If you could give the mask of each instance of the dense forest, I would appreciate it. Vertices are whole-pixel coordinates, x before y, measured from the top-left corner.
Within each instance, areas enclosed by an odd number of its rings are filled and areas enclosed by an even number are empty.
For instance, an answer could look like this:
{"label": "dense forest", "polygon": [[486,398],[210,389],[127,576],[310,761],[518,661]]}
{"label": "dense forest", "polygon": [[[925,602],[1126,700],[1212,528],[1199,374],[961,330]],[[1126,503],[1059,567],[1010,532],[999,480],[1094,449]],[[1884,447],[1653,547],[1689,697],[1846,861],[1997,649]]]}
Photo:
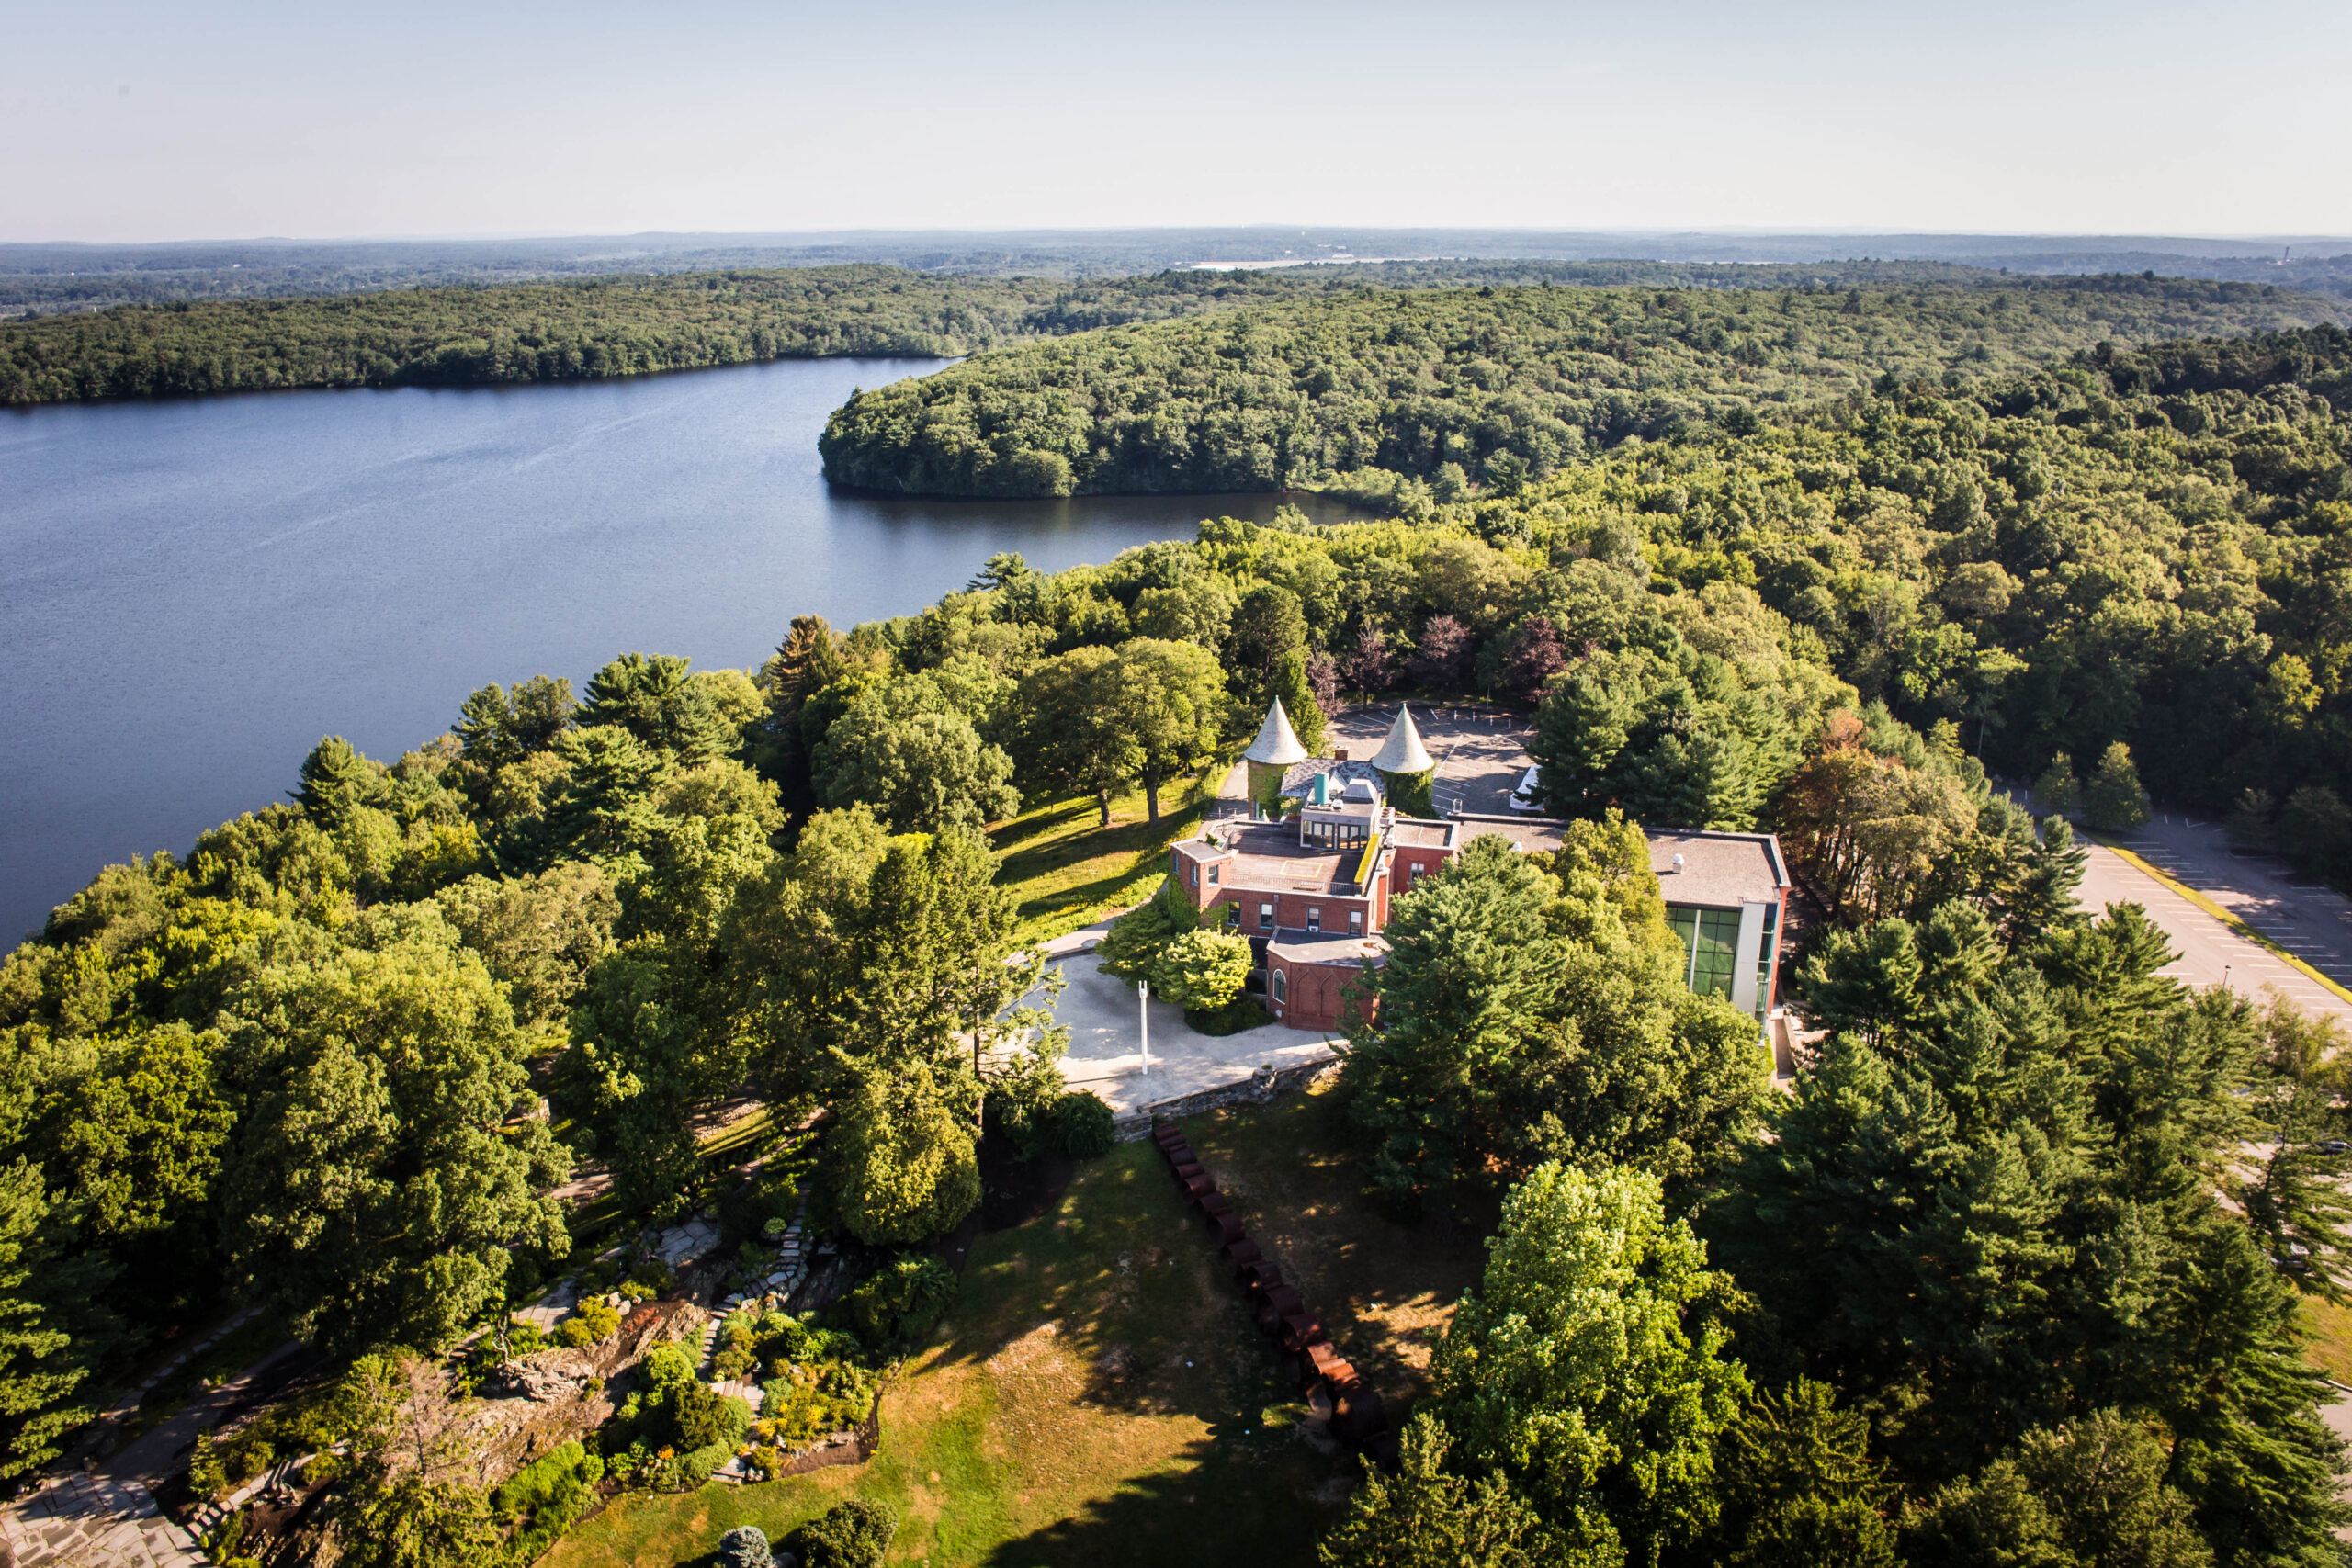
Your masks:
{"label": "dense forest", "polygon": [[1407,503],[1426,486],[1453,500],[1475,484],[1508,489],[1634,436],[1649,440],[1719,426],[1737,431],[1773,412],[1891,380],[1957,384],[2060,360],[2105,341],[2137,342],[2334,321],[2332,305],[2247,286],[2148,278],[2007,280],[1982,274],[1967,284],[1724,290],[1527,287],[1294,299],[1221,314],[999,349],[934,376],[859,393],[831,418],[822,444],[828,477],[838,483],[917,493],[993,496],[1324,489]]}
{"label": "dense forest", "polygon": [[[0,404],[315,387],[485,384],[628,376],[796,357],[842,355],[953,356],[1018,341],[1228,310],[1253,301],[1324,298],[1363,287],[1412,289],[1542,283],[1713,288],[1922,285],[1962,288],[1993,276],[1935,263],[1717,266],[1638,263],[1431,262],[1244,272],[1172,271],[1144,276],[1061,280],[1035,276],[969,276],[870,265],[660,273],[480,287],[435,287],[315,297],[181,301],[0,322]],[[2199,331],[2238,331],[2327,318],[2324,305],[2251,286],[2098,280],[2073,290],[2140,298],[2140,304],[2085,307],[2102,325],[2067,330],[2064,344]],[[2050,349],[2038,329],[2025,328],[2029,341]]]}
{"label": "dense forest", "polygon": [[[840,631],[803,615],[757,673],[624,653],[584,688],[542,675],[477,691],[443,734],[388,764],[328,737],[289,775],[290,799],[208,832],[188,852],[107,869],[0,965],[0,1473],[53,1458],[147,1346],[235,1301],[262,1302],[370,1387],[391,1348],[441,1348],[507,1314],[576,1262],[560,1186],[577,1165],[603,1166],[622,1213],[669,1219],[703,1201],[696,1119],[745,1096],[818,1133],[805,1186],[730,1194],[729,1236],[761,1235],[805,1195],[813,1224],[891,1253],[900,1279],[980,1202],[979,1140],[1080,1155],[1110,1136],[1101,1103],[1063,1090],[1052,1021],[1016,1005],[1040,980],[983,829],[1023,805],[1162,789],[1229,756],[1278,694],[1310,745],[1340,694],[1482,692],[1532,709],[1544,794],[1573,824],[1560,853],[1522,857],[1489,841],[1404,896],[1340,1086],[1366,1187],[1400,1213],[1501,1214],[1483,1281],[1460,1303],[1393,1473],[1366,1482],[1325,1550],[1332,1564],[2328,1564],[2344,1451],[2316,1416],[2324,1382],[2301,1361],[2304,1299],[2343,1290],[2344,1043],[2303,1018],[2162,979],[2164,939],[2137,908],[2079,911],[2069,824],[2031,818],[1987,773],[2038,777],[2095,825],[2125,826],[2157,795],[2233,811],[2233,829],[2352,880],[2352,336],[2335,327],[2063,354],[2084,321],[2015,293],[1591,296],[1536,288],[1525,318],[1613,333],[1692,371],[1683,418],[1556,450],[1548,474],[1465,449],[1396,516],[1335,525],[1204,521],[1197,536],[1048,576],[1007,554],[922,613]],[[1685,987],[1638,826],[1774,827],[1826,906],[1795,970],[1795,999],[1830,1035],[1789,1097],[1770,1092],[1748,1021]],[[344,1449],[334,1526],[354,1565],[528,1560],[481,1489],[420,1483],[356,1416],[302,1440]],[[743,1435],[690,1366],[649,1365],[650,1387],[564,1471],[691,1485]],[[1104,951],[1215,1005],[1224,932],[1179,929],[1156,899]],[[1328,305],[1335,319],[1476,321],[1498,302],[1466,291]],[[2059,362],[1946,378],[1997,309],[2041,324],[2004,341]],[[745,1325],[742,1359],[812,1359],[807,1325]],[[1747,366],[1778,311],[1834,351]],[[1708,367],[1742,366],[1787,400],[1751,421]],[[2159,295],[2057,295],[2144,311]]]}

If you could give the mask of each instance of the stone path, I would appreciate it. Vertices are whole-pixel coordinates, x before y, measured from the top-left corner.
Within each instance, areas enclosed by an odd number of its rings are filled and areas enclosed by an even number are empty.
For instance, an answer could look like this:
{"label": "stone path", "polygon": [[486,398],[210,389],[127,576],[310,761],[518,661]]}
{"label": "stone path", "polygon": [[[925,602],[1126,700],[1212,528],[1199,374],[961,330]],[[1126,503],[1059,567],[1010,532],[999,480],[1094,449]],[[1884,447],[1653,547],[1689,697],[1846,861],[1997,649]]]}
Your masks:
{"label": "stone path", "polygon": [[198,1435],[217,1426],[227,1408],[245,1394],[254,1382],[289,1357],[302,1353],[300,1344],[289,1340],[255,1362],[233,1379],[202,1397],[118,1452],[96,1461],[96,1469],[112,1478],[152,1483],[174,1472]]}
{"label": "stone path", "polygon": [[40,1489],[0,1515],[0,1542],[8,1547],[15,1568],[193,1568],[206,1561],[194,1539],[162,1514],[144,1484],[138,1481],[75,1472],[44,1481]]}

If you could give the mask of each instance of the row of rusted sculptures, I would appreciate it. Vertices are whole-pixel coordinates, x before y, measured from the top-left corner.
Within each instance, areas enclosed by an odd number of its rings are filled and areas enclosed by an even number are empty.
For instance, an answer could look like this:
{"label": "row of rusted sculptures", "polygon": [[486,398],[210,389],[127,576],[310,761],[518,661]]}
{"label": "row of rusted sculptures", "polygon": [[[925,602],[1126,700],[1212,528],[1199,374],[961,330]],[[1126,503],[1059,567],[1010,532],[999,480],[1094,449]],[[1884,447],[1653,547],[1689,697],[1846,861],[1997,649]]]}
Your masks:
{"label": "row of rusted sculptures", "polygon": [[1319,1392],[1331,1407],[1328,1425],[1335,1437],[1392,1466],[1396,1442],[1379,1396],[1329,1343],[1328,1334],[1275,1263],[1250,1239],[1228,1201],[1204,1169],[1181,1130],[1171,1123],[1156,1124],[1152,1136],[1168,1159],[1177,1181],[1221,1244],[1221,1261],[1251,1298],[1257,1325],[1280,1345],[1312,1403]]}

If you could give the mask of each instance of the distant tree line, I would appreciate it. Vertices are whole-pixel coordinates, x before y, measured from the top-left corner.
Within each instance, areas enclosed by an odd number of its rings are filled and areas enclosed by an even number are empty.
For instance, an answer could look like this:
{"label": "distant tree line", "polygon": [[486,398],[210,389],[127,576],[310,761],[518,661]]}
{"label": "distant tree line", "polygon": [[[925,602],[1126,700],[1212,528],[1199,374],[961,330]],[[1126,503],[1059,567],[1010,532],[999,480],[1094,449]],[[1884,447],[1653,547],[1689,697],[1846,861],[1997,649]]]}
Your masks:
{"label": "distant tree line", "polygon": [[843,484],[925,494],[998,496],[1323,489],[1407,510],[1484,488],[1503,492],[1633,438],[1655,441],[1713,429],[1745,432],[1763,417],[1882,383],[1956,386],[2058,361],[2106,341],[2136,342],[2333,321],[2333,307],[2252,288],[2154,279],[2025,280],[1978,274],[1973,283],[1768,289],[1519,287],[1320,293],[1218,313],[997,349],[938,374],[858,393],[830,419],[821,445],[828,478]]}
{"label": "distant tree line", "polygon": [[[490,384],[617,377],[797,357],[844,355],[955,356],[1013,342],[1225,310],[1257,300],[1328,297],[1367,287],[1411,289],[1539,283],[1805,288],[1917,282],[1951,288],[1997,278],[1940,264],[1841,264],[1807,267],[1692,267],[1647,263],[1425,263],[1240,272],[1176,271],[1126,277],[980,276],[871,265],[661,272],[533,282],[493,282],[303,295],[298,283],[234,298],[143,303],[0,323],[0,404],[318,387]],[[2270,288],[2172,281],[2159,313],[2169,331],[2225,330],[2312,319],[2309,303]],[[2147,292],[2139,278],[2072,282],[2070,291]],[[39,290],[78,289],[85,280],[42,274]],[[87,280],[90,288],[125,288],[120,274]],[[2151,336],[2119,320],[2112,335]]]}

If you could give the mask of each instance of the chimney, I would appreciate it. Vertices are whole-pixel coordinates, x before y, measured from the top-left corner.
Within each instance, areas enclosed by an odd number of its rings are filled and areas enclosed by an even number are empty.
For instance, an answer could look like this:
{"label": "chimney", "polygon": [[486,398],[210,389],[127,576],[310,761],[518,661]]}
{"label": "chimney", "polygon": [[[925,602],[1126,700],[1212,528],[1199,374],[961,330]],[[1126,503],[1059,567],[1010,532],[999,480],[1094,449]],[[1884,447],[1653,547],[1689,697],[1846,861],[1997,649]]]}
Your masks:
{"label": "chimney", "polygon": [[1349,749],[1342,747],[1335,750],[1334,754],[1334,760],[1341,762],[1345,762],[1351,760]]}

